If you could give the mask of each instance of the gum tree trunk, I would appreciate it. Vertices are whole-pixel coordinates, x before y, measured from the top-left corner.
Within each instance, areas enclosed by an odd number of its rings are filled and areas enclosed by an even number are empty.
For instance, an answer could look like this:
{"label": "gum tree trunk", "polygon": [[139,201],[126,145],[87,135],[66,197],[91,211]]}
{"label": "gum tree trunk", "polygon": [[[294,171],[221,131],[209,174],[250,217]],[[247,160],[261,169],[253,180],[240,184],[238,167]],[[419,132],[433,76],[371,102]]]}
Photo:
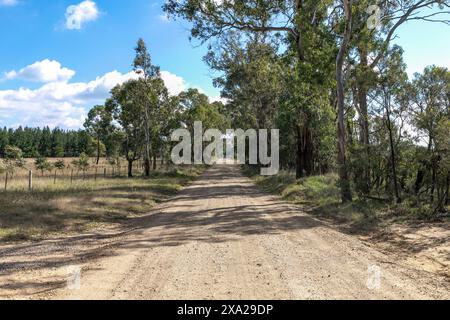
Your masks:
{"label": "gum tree trunk", "polygon": [[345,93],[344,88],[343,67],[346,54],[351,37],[352,27],[352,0],[343,0],[342,2],[344,7],[346,20],[344,36],[340,46],[339,52],[337,56],[336,63],[337,96],[338,122],[338,157],[337,161],[339,169],[339,174],[341,194],[342,203],[352,202],[352,196],[347,165],[346,154],[346,139],[345,116]]}

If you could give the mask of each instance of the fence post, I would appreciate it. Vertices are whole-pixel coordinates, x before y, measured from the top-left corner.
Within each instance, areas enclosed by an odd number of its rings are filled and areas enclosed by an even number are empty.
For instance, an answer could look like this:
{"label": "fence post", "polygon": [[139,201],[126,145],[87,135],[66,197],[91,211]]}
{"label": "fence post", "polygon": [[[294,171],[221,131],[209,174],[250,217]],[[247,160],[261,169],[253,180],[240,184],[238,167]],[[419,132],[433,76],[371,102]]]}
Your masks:
{"label": "fence post", "polygon": [[107,168],[104,168],[104,178],[108,177],[107,176]]}
{"label": "fence post", "polygon": [[33,187],[33,174],[32,170],[29,170],[29,186],[28,184],[29,191],[32,191]]}
{"label": "fence post", "polygon": [[5,192],[7,190],[8,176],[8,172],[6,172],[5,177],[5,188],[4,186]]}
{"label": "fence post", "polygon": [[71,169],[71,179],[70,180],[72,185],[73,181],[73,169]]}
{"label": "fence post", "polygon": [[54,178],[54,184],[56,184],[57,174],[57,169],[55,169]]}
{"label": "fence post", "polygon": [[95,182],[97,179],[98,169],[96,166],[95,171]]}

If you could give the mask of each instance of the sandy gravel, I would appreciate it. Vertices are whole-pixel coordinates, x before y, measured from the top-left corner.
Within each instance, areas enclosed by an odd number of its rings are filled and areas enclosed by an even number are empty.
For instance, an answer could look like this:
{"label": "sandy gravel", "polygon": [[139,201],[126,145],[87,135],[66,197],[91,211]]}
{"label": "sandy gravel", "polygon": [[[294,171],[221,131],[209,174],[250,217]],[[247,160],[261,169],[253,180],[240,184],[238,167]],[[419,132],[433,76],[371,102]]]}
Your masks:
{"label": "sandy gravel", "polygon": [[[351,236],[341,233],[302,213],[295,207],[261,192],[248,178],[242,176],[237,166],[216,166],[205,173],[196,183],[182,191],[177,197],[160,205],[147,216],[135,221],[128,231],[118,235],[89,235],[66,239],[58,239],[33,245],[0,247],[0,298],[113,299],[428,299],[450,299],[450,283],[444,278],[415,268],[394,256],[382,253]],[[80,289],[66,289],[67,269],[72,264],[82,268]]]}

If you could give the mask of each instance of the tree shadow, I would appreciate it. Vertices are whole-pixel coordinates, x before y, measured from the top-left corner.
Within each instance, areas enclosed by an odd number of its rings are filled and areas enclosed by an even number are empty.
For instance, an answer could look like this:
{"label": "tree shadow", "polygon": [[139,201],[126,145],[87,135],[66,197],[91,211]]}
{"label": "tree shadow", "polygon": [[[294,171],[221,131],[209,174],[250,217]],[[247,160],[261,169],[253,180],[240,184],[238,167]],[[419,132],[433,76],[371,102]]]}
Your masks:
{"label": "tree shadow", "polygon": [[[196,184],[186,188],[174,197],[163,201],[144,216],[118,221],[117,231],[107,234],[101,232],[73,237],[62,237],[40,242],[6,246],[0,249],[0,277],[10,275],[20,270],[35,270],[56,268],[83,263],[105,257],[116,255],[121,249],[149,249],[180,246],[194,242],[218,243],[231,242],[247,237],[259,235],[272,235],[309,229],[324,226],[321,222],[301,213],[297,208],[276,199],[262,192],[246,179],[241,176],[238,168],[215,167],[208,170]],[[35,286],[36,292],[42,291],[46,284],[33,283],[16,283],[17,288]],[[120,201],[124,197],[129,197],[127,193],[114,194]],[[133,199],[140,201],[143,198],[132,195]],[[99,206],[105,205],[100,200],[95,204]],[[51,208],[52,215],[57,208]]]}

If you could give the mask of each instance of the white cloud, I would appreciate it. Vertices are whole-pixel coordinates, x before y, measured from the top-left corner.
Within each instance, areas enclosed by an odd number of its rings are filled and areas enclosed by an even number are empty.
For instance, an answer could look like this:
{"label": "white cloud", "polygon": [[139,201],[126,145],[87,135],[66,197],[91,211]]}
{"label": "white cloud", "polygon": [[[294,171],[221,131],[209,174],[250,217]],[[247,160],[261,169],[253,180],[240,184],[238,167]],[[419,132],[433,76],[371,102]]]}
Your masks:
{"label": "white cloud", "polygon": [[11,71],[6,73],[6,79],[19,79],[36,82],[44,82],[42,83],[55,82],[68,81],[75,75],[75,71],[71,70],[67,68],[63,68],[59,62],[54,60],[47,60],[38,61],[18,71]]}
{"label": "white cloud", "polygon": [[[105,99],[110,96],[110,90],[117,85],[138,77],[134,72],[129,72],[124,74],[117,71],[113,71],[88,82],[78,82],[70,83],[67,81],[56,81],[45,83],[41,87],[36,89],[22,88],[15,90],[0,90],[0,122],[5,122],[7,119],[9,124],[15,127],[20,125],[25,126],[41,126],[59,127],[73,129],[81,128],[84,122],[88,109],[95,105],[104,103]],[[186,83],[184,79],[176,75],[166,71],[162,71],[161,76],[164,81],[171,95],[176,95],[187,88]]]}
{"label": "white cloud", "polygon": [[14,126],[20,125],[60,127],[74,129],[82,127],[86,116],[86,110],[96,104],[102,104],[109,95],[110,90],[116,85],[124,82],[137,76],[132,72],[123,75],[117,71],[113,71],[86,83],[51,82],[45,84],[39,88],[34,90],[26,88],[21,88],[17,90],[0,90],[0,122],[7,119],[15,121]]}
{"label": "white cloud", "polygon": [[183,78],[169,72],[165,71],[161,71],[161,78],[163,79],[168,90],[170,95],[177,95],[183,91],[186,90],[187,85],[185,80]]}
{"label": "white cloud", "polygon": [[95,1],[87,0],[82,2],[77,5],[72,5],[67,8],[65,16],[66,17],[66,21],[65,25],[67,29],[72,30],[78,30],[82,28],[84,23],[91,21],[95,21],[100,14],[99,10]]}
{"label": "white cloud", "polygon": [[18,4],[18,1],[16,0],[0,0],[0,6],[14,6]]}

